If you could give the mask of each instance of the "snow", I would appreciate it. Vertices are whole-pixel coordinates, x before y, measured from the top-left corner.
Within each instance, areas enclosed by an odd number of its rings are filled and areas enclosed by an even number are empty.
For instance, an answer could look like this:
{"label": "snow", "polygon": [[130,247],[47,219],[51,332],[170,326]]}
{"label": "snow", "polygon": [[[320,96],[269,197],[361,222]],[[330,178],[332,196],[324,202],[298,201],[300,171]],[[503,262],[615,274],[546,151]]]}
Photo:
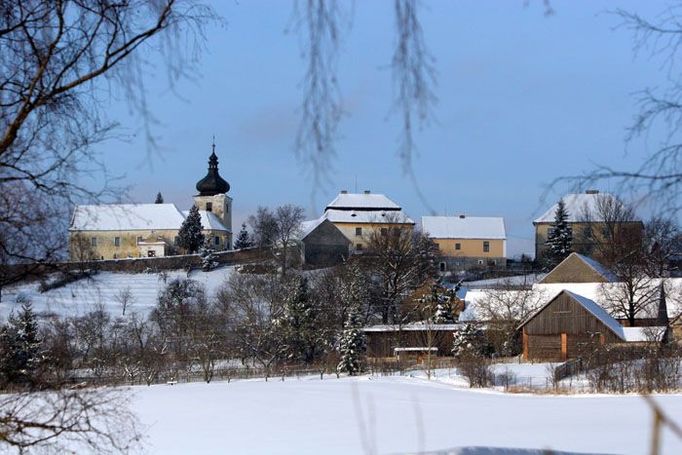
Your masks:
{"label": "snow", "polygon": [[[205,230],[215,230],[231,232],[216,215],[212,212],[207,211],[203,210],[199,210],[201,220],[202,228]],[[183,216],[186,218],[190,211],[188,210],[182,212]],[[181,225],[178,225],[178,230]]]}
{"label": "snow", "polygon": [[[636,395],[622,396],[587,395],[571,396],[508,394],[487,390],[479,391],[456,387],[443,381],[409,377],[362,377],[334,379],[328,376],[324,381],[316,377],[265,382],[261,380],[184,384],[133,387],[132,407],[145,426],[149,454],[220,453],[337,454],[360,453],[393,454],[452,449],[459,447],[496,447],[556,450],[589,453],[643,454],[648,452],[652,415],[643,399]],[[654,398],[673,420],[682,422],[682,395],[667,395]],[[662,440],[662,454],[682,453],[682,442],[665,429]]]}
{"label": "snow", "polygon": [[299,237],[301,240],[304,239],[312,232],[321,224],[325,221],[325,217],[321,217],[313,220],[308,220],[301,222]]}
{"label": "snow", "polygon": [[365,193],[339,193],[335,199],[325,208],[328,209],[343,209],[347,210],[356,209],[395,210],[400,210],[401,207],[383,194]]}
{"label": "snow", "polygon": [[[587,213],[591,221],[604,221],[598,212],[598,204],[600,199],[605,198],[613,198],[614,196],[608,193],[597,193],[593,194],[583,193],[577,194],[567,194],[562,198],[568,215],[567,222],[578,222],[582,220]],[[533,223],[552,223],[558,206],[558,201],[539,217]]]}
{"label": "snow", "polygon": [[391,332],[400,330],[403,331],[432,331],[436,330],[441,331],[445,331],[449,330],[456,331],[462,328],[463,324],[439,324],[433,323],[429,324],[421,322],[412,322],[414,323],[403,324],[403,326],[387,324],[382,324],[364,327],[362,330],[365,332]]}
{"label": "snow", "polygon": [[431,238],[452,239],[506,239],[506,233],[503,217],[478,217],[466,216],[462,217],[440,216],[422,216],[422,225],[423,231],[429,234]]}
{"label": "snow", "polygon": [[626,342],[641,342],[652,341],[652,339],[659,340],[662,338],[666,331],[666,326],[652,326],[650,327],[622,327],[623,335]]}
{"label": "snow", "polygon": [[413,220],[400,211],[370,210],[346,210],[328,209],[323,216],[333,223],[397,223],[414,224]]}
{"label": "snow", "polygon": [[462,284],[470,288],[492,288],[497,287],[520,286],[530,286],[542,280],[547,274],[545,273],[533,273],[529,274],[512,276],[471,281],[467,281]]}
{"label": "snow", "polygon": [[[601,306],[599,304],[588,298],[569,291],[564,291],[583,306],[587,310],[618,336],[622,339],[627,341],[623,331],[623,327]],[[536,313],[543,310],[539,309]]]}
{"label": "snow", "polygon": [[[39,283],[35,282],[9,286],[3,289],[0,304],[0,320],[5,320],[12,310],[17,311],[21,305],[19,296],[28,298],[33,304],[33,308],[38,316],[53,314],[64,316],[80,316],[96,309],[100,303],[112,316],[120,316],[122,312],[121,304],[115,299],[120,290],[130,288],[133,298],[125,313],[137,313],[141,316],[146,316],[156,304],[157,298],[164,285],[162,274],[156,273],[141,273],[137,274],[127,273],[99,272],[90,279],[82,279],[59,288],[42,293],[38,291]],[[207,272],[193,271],[188,277],[205,285],[209,295],[213,294],[225,281],[234,268],[224,267]],[[184,270],[168,271],[167,280],[188,276]]]}
{"label": "snow", "polygon": [[113,204],[91,205],[79,205],[75,208],[70,228],[71,231],[90,231],[105,230],[109,231],[130,230],[171,230],[178,229],[185,218],[175,205],[170,204]]}

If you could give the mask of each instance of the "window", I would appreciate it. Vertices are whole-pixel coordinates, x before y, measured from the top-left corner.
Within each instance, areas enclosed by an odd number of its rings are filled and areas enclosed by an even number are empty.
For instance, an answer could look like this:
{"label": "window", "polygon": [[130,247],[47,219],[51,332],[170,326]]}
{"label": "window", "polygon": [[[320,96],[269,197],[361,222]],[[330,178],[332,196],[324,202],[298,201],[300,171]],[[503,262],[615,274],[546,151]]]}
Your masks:
{"label": "window", "polygon": [[381,228],[381,231],[380,229],[381,236],[387,236],[388,234],[388,228]]}
{"label": "window", "polygon": [[138,236],[137,239],[137,243],[141,243],[143,241],[143,237],[142,236]]}
{"label": "window", "polygon": [[446,270],[446,263],[444,262],[440,262],[439,265],[440,272],[445,272]]}
{"label": "window", "polygon": [[363,249],[363,245],[361,244],[357,244],[356,246],[356,250],[358,251],[362,251]]}
{"label": "window", "polygon": [[212,210],[212,202],[206,202],[206,211],[207,211],[211,212]]}
{"label": "window", "polygon": [[490,242],[488,241],[484,241],[483,244],[483,252],[487,253],[490,252]]}
{"label": "window", "polygon": [[91,240],[91,246],[93,247],[97,247],[97,239],[96,237],[92,237]]}
{"label": "window", "polygon": [[220,237],[216,236],[215,238],[214,236],[214,245],[220,245]]}
{"label": "window", "polygon": [[401,233],[401,229],[397,227],[393,227],[395,228],[392,228],[392,235],[395,237],[399,237]]}
{"label": "window", "polygon": [[113,259],[117,259],[117,254],[114,254],[113,257]]}
{"label": "window", "polygon": [[148,257],[155,257],[156,255],[156,254],[155,250],[148,250]]}
{"label": "window", "polygon": [[115,237],[114,240],[114,246],[119,247],[120,247],[120,237]]}
{"label": "window", "polygon": [[355,230],[355,235],[357,236],[361,236],[362,234],[362,228],[360,227],[356,227]]}
{"label": "window", "polygon": [[455,250],[461,250],[461,243],[455,243]]}
{"label": "window", "polygon": [[179,237],[177,236],[175,236],[173,241],[174,243],[174,245],[178,245],[179,239]]}

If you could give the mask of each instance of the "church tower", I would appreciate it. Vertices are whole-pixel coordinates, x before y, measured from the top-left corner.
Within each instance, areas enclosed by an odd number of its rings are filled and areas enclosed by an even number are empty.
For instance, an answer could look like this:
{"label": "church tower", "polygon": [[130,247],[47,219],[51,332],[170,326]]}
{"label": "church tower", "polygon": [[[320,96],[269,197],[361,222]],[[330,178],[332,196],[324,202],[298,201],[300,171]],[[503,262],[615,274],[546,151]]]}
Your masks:
{"label": "church tower", "polygon": [[[218,158],[215,152],[215,142],[212,146],[212,153],[209,158],[208,174],[196,184],[196,188],[200,194],[194,196],[194,203],[199,210],[203,210],[214,213],[222,222],[227,229],[232,233],[232,198],[226,194],[230,188],[230,184],[219,175],[218,164]],[[231,233],[228,247],[231,248],[232,244],[232,236]]]}

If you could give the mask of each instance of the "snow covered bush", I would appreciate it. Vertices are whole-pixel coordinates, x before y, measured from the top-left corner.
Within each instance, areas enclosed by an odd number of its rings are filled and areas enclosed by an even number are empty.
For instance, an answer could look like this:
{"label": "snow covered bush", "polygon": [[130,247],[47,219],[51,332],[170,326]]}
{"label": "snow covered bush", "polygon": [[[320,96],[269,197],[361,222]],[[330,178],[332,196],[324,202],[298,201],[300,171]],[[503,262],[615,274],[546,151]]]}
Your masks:
{"label": "snow covered bush", "polygon": [[341,337],[339,350],[340,350],[341,359],[337,367],[337,371],[341,372],[345,372],[352,376],[362,371],[362,360],[365,350],[365,337],[364,333],[361,329],[361,324],[356,310],[352,308],[348,315],[344,330]]}

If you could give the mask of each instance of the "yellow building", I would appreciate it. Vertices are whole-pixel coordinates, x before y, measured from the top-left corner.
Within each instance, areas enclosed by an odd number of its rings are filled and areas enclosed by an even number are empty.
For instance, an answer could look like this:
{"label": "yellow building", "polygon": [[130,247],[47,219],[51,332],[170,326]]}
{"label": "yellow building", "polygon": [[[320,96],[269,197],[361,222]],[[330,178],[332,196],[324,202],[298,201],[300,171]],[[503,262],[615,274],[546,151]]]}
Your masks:
{"label": "yellow building", "polygon": [[368,191],[361,193],[350,193],[342,190],[335,199],[327,205],[323,217],[332,222],[351,242],[351,249],[356,252],[360,252],[366,249],[371,234],[375,231],[383,235],[387,234],[396,229],[413,229],[415,222],[402,212],[402,208],[383,194],[375,194]]}
{"label": "yellow building", "polygon": [[479,217],[463,215],[457,216],[422,216],[422,229],[434,242],[438,246],[441,260],[439,265],[440,271],[458,271],[480,266],[506,266],[506,232],[503,217]]}
{"label": "yellow building", "polygon": [[[613,195],[595,190],[589,190],[584,193],[568,194],[562,198],[568,215],[567,221],[572,229],[572,251],[590,256],[594,254],[595,245],[608,241],[604,233],[609,225],[615,226],[623,235],[634,239],[642,236],[643,224],[640,220],[632,219],[623,219],[623,213],[617,208],[623,204]],[[557,202],[533,222],[535,229],[535,259],[541,261],[544,257],[547,250],[546,242],[554,221],[558,206]]]}
{"label": "yellow building", "polygon": [[[74,211],[69,228],[69,252],[71,261],[81,261],[95,259],[112,259],[146,257],[155,257],[181,253],[177,245],[178,232],[189,211],[180,211],[173,203],[159,204],[119,204],[77,205]],[[194,203],[199,209],[203,234],[214,250],[224,250],[231,249],[232,241],[231,219],[232,199],[226,194],[231,186],[219,176],[218,161],[214,148],[209,160],[208,174],[195,185],[199,193],[194,198]]]}

